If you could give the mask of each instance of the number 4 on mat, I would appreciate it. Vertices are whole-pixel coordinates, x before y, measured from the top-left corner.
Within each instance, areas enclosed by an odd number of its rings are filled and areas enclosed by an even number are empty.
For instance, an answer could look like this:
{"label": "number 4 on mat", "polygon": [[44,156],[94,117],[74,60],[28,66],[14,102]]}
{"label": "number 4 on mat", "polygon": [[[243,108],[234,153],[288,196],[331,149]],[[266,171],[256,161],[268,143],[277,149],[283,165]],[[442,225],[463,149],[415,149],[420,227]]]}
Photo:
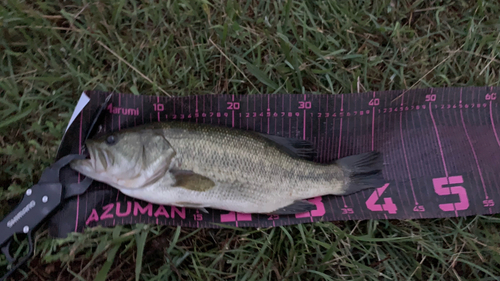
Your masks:
{"label": "number 4 on mat", "polygon": [[366,202],[366,205],[368,209],[375,212],[378,211],[386,211],[390,214],[396,214],[397,212],[397,206],[393,203],[392,198],[388,197],[384,197],[384,203],[382,204],[376,204],[376,203],[380,198],[389,185],[390,184],[385,184],[385,185],[381,187],[376,189],[370,196]]}

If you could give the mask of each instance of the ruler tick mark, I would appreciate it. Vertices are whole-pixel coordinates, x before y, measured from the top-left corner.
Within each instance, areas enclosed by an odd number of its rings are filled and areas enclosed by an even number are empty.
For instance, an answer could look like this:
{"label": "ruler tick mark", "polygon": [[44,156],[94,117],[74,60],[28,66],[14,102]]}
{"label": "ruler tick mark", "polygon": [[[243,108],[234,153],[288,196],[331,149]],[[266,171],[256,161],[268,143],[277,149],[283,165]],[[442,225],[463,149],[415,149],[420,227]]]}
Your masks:
{"label": "ruler tick mark", "polygon": [[[408,156],[406,150],[403,132],[403,113],[401,110],[400,115],[400,136],[402,145],[404,160],[405,158],[405,163],[409,181],[413,196],[415,205],[419,206],[415,193],[412,178],[408,161]],[[404,97],[402,97],[401,100],[401,105],[403,105],[403,101]]]}
{"label": "ruler tick mark", "polygon": [[492,101],[490,101],[490,118],[492,126],[493,131],[498,145],[500,148],[500,141],[496,130],[495,123],[493,118],[492,109]]}
{"label": "ruler tick mark", "polygon": [[[460,110],[460,113],[462,125],[467,139],[474,157],[479,174],[483,187],[483,188],[485,195],[486,198],[484,199],[489,199],[488,196],[486,189],[484,180],[483,176],[479,163],[476,153],[466,127],[463,116],[463,112],[461,108]],[[460,91],[460,103],[462,103],[462,88]]]}
{"label": "ruler tick mark", "polygon": [[449,176],[446,164],[444,157],[444,153],[443,151],[441,142],[439,134],[435,120],[433,114],[432,115],[431,103],[429,103],[429,111],[434,128],[436,135],[439,148],[441,154],[442,162],[444,169],[446,177],[448,177]]}

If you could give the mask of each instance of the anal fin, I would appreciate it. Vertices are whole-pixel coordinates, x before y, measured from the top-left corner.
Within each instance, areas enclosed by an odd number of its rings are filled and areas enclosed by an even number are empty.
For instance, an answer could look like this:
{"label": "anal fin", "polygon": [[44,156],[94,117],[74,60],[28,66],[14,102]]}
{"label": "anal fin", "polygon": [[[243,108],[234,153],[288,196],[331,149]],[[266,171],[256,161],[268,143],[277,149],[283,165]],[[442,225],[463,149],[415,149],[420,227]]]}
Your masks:
{"label": "anal fin", "polygon": [[276,210],[268,214],[275,215],[289,215],[311,211],[316,209],[316,205],[308,201],[304,200],[295,200],[294,203]]}

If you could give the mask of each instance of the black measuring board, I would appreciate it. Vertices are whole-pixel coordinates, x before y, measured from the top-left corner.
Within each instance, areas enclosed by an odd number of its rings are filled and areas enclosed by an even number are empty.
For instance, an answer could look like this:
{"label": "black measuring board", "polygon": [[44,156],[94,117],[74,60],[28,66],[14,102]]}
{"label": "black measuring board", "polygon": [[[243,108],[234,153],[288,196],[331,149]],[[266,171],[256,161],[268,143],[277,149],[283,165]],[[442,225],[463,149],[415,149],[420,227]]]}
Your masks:
{"label": "black measuring board", "polygon": [[[94,182],[87,193],[70,201],[51,220],[51,235],[63,237],[71,231],[81,232],[86,227],[141,223],[172,225],[191,227],[215,227],[212,222],[244,227],[266,227],[318,221],[431,218],[499,213],[500,194],[500,110],[497,99],[498,87],[469,87],[464,88],[433,88],[402,91],[375,92],[337,95],[301,94],[248,95],[211,95],[180,97],[164,97],[114,94],[104,119],[104,133],[146,123],[173,120],[217,124],[270,134],[308,140],[317,146],[319,162],[327,163],[346,156],[376,150],[383,152],[385,185],[348,196],[326,196],[308,199],[316,205],[316,210],[307,213],[287,216],[244,214],[208,209],[209,215],[193,209],[151,204],[124,195],[117,190],[99,182]],[[110,93],[86,91],[91,101],[71,125],[63,141],[57,158],[80,151],[82,134],[90,121],[91,114]],[[75,171],[65,171],[65,177],[79,177]]]}

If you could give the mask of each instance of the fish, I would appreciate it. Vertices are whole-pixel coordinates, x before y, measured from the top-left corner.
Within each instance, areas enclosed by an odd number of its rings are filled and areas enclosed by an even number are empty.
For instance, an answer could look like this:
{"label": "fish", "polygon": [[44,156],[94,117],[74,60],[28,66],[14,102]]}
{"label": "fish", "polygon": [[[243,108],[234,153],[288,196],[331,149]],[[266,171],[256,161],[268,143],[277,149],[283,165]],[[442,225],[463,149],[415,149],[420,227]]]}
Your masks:
{"label": "fish", "polygon": [[316,205],[306,199],[329,195],[345,196],[370,188],[377,188],[385,184],[382,172],[383,164],[382,152],[371,151],[344,157],[328,163],[320,163],[314,160],[317,155],[317,151],[312,143],[306,140],[262,133],[225,126],[181,121],[166,121],[140,125],[108,133],[86,141],[85,147],[88,152],[88,158],[71,161],[70,167],[79,173],[113,187],[130,197],[156,204],[198,209],[207,213],[206,208],[245,213],[283,215],[303,213],[316,209]]}

